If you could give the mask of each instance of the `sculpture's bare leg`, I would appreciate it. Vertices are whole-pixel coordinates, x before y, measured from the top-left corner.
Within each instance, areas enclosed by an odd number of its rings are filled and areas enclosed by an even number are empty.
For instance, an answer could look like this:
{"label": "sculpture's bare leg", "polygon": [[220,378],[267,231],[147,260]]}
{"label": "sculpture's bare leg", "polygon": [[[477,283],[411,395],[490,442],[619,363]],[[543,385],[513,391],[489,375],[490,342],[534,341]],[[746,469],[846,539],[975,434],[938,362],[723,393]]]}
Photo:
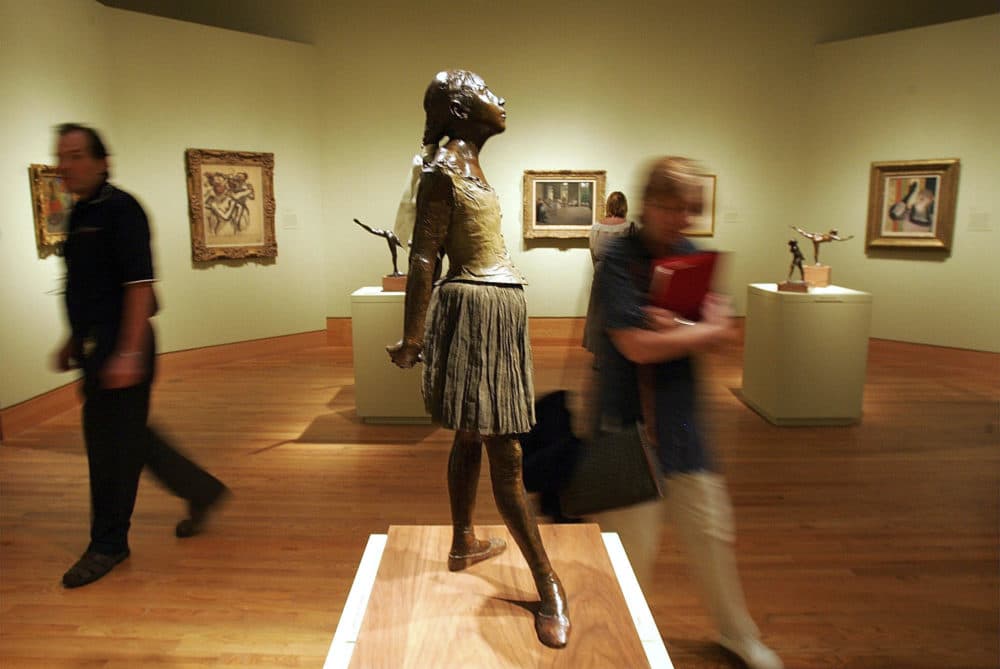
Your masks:
{"label": "sculpture's bare leg", "polygon": [[453,538],[448,561],[448,566],[451,571],[457,571],[501,553],[505,548],[507,543],[501,538],[494,538],[487,540],[478,540],[475,535],[472,519],[476,501],[477,489],[480,474],[483,438],[475,432],[460,431],[456,433],[449,459],[448,472],[448,483],[453,525]]}
{"label": "sculpture's bare leg", "polygon": [[490,436],[484,438],[489,459],[494,496],[498,509],[530,568],[541,600],[539,608],[535,615],[536,632],[541,642],[548,646],[558,648],[566,645],[570,629],[567,599],[560,581],[552,568],[540,537],[536,520],[528,505],[522,477],[522,454],[520,445],[517,440],[509,436]]}

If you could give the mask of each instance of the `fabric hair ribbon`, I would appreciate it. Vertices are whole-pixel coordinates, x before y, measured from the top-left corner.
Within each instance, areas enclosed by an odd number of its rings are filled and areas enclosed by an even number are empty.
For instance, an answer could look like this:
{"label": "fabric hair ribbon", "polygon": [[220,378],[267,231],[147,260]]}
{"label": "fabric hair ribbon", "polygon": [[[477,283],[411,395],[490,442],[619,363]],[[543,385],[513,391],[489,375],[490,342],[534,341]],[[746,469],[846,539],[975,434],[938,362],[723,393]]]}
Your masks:
{"label": "fabric hair ribbon", "polygon": [[424,166],[432,161],[438,148],[437,143],[423,145],[421,151],[414,156],[411,162],[411,170],[398,207],[393,230],[397,237],[409,248],[411,244],[416,220],[416,203],[421,173]]}

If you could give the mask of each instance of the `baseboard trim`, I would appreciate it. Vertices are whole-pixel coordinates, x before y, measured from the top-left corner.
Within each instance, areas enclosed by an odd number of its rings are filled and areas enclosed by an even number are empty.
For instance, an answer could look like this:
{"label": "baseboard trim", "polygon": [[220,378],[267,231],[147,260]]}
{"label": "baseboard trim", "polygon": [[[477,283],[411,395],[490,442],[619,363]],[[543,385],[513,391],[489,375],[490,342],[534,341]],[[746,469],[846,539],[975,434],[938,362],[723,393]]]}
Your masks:
{"label": "baseboard trim", "polygon": [[80,404],[79,391],[82,384],[81,380],[77,380],[5,409],[0,410],[0,442],[24,430],[39,424],[54,416],[74,408]]}
{"label": "baseboard trim", "polygon": [[170,374],[217,364],[315,347],[322,347],[326,345],[326,337],[323,330],[292,334],[171,352],[162,354],[157,358],[158,374]]}
{"label": "baseboard trim", "polygon": [[[529,322],[529,335],[533,346],[545,346],[568,345],[582,342],[583,332],[585,319],[581,317],[530,317]],[[331,346],[352,346],[351,317],[327,317],[326,343]],[[392,333],[387,334],[387,344],[392,338]]]}
{"label": "baseboard trim", "polygon": [[[326,332],[319,330],[310,332],[293,334],[177,351],[160,354],[157,359],[158,374],[174,374],[193,369],[245,359],[328,345]],[[81,381],[77,380],[58,388],[4,409],[0,409],[0,442],[80,404],[79,389]]]}

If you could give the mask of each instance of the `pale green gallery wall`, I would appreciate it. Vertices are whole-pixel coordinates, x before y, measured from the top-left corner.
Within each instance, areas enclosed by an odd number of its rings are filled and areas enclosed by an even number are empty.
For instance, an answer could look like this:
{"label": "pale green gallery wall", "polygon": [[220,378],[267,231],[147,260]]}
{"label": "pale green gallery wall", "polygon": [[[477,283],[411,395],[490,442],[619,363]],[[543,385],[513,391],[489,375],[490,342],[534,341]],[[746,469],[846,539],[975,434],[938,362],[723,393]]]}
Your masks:
{"label": "pale green gallery wall", "polygon": [[34,3],[0,2],[0,133],[3,149],[0,153],[0,350],[0,408],[6,407],[67,382],[67,377],[48,371],[47,358],[65,335],[60,296],[64,271],[61,259],[52,257],[42,260],[37,255],[27,166],[33,163],[52,164],[52,127],[68,118],[85,119],[101,127],[109,126],[112,118],[105,9],[95,2],[68,2],[61,0],[40,0]]}
{"label": "pale green gallery wall", "polygon": [[[838,227],[842,234],[855,234],[858,240],[825,246],[823,260],[835,265],[836,282],[873,293],[873,337],[1000,352],[1000,131],[1000,15],[818,46],[816,50],[815,96],[809,101],[811,136],[809,147],[810,194],[802,215],[803,224],[818,229]],[[871,162],[945,158],[960,158],[960,176],[951,254],[895,250],[863,254]]]}
{"label": "pale green gallery wall", "polygon": [[[328,274],[327,314],[348,316],[350,291],[377,281],[387,262],[380,240],[351,239],[351,216],[390,226],[422,128],[421,94],[435,70],[458,66],[478,71],[507,102],[508,130],[485,146],[482,164],[503,205],[505,238],[515,260],[529,278],[528,303],[533,316],[575,316],[583,314],[592,269],[584,244],[526,242],[522,237],[522,173],[528,169],[606,169],[609,190],[622,189],[636,206],[642,165],[653,156],[671,153],[697,157],[719,178],[715,236],[701,243],[731,252],[726,285],[742,314],[747,283],[782,281],[788,269],[787,239],[799,238],[790,225],[816,230],[837,229],[854,240],[824,246],[824,260],[835,265],[834,282],[874,293],[873,337],[998,351],[998,294],[997,191],[989,186],[1000,176],[996,117],[1000,55],[1000,17],[994,16],[817,46],[810,36],[823,30],[806,2],[739,3],[724,1],[704,3],[648,3],[628,8],[584,1],[569,12],[558,6],[533,7],[529,15],[477,2],[477,26],[490,26],[488,39],[447,3],[394,4],[332,11],[322,33],[326,184],[324,190],[337,217],[329,231],[329,258],[346,271]],[[950,255],[897,253],[867,256],[865,245],[869,169],[871,161],[960,157],[962,162],[954,248]]]}
{"label": "pale green gallery wall", "polygon": [[781,228],[801,196],[798,186],[806,159],[799,150],[808,130],[802,126],[813,50],[802,11],[763,11],[746,3],[631,3],[627,11],[612,2],[540,3],[520,12],[504,3],[475,3],[475,23],[450,2],[433,1],[421,3],[375,3],[330,13],[321,48],[324,65],[326,193],[335,219],[329,231],[329,255],[343,272],[329,274],[328,315],[349,315],[349,294],[359,286],[376,283],[386,264],[384,244],[357,236],[350,221],[353,216],[386,226],[392,223],[412,155],[419,147],[424,119],[422,100],[425,88],[437,70],[460,67],[478,72],[507,103],[507,132],[490,140],[482,154],[483,169],[501,199],[504,235],[514,260],[528,278],[528,307],[532,316],[579,316],[585,312],[592,266],[585,243],[525,241],[522,236],[522,177],[525,170],[605,169],[608,189],[625,191],[637,216],[643,166],[652,157],[671,153],[696,157],[718,176],[717,234],[705,243],[732,253],[727,284],[741,311],[748,281],[781,280],[785,265]]}
{"label": "pale green gallery wall", "polygon": [[[315,47],[111,9],[90,0],[42,0],[30,3],[2,3],[0,29],[3,106],[0,194],[4,214],[0,226],[0,307],[4,316],[0,336],[0,407],[7,407],[68,382],[73,377],[48,371],[48,357],[66,333],[59,290],[64,272],[61,257],[37,258],[27,174],[28,163],[52,163],[54,125],[71,119],[101,128],[112,152],[112,180],[138,196],[150,216],[162,311],[156,322],[161,350],[168,351],[323,329],[326,265],[323,259],[320,133]],[[279,256],[272,262],[194,264],[191,259],[184,158],[186,148],[266,151],[275,153],[276,229]]]}
{"label": "pale green gallery wall", "polygon": [[[175,350],[321,329],[325,328],[323,275],[325,266],[320,239],[323,219],[321,190],[321,155],[316,138],[319,133],[319,99],[316,93],[315,49],[309,46],[123,11],[109,10],[109,29],[114,36],[112,74],[116,83],[114,112],[115,140],[121,147],[116,179],[141,197],[154,219],[156,257],[164,308],[158,326],[164,350]],[[186,148],[237,150],[274,153],[275,229],[279,256],[272,261],[192,263],[184,156]]]}
{"label": "pale green gallery wall", "polygon": [[[441,0],[326,7],[317,17],[319,38],[313,47],[107,8],[90,0],[41,0],[0,5],[2,124],[0,251],[0,409],[31,398],[68,380],[46,370],[46,358],[64,332],[59,299],[61,259],[36,257],[26,165],[51,160],[51,126],[68,119],[95,124],[109,135],[115,179],[141,199],[151,215],[163,310],[158,322],[162,351],[177,350],[323,328],[324,318],[350,316],[349,293],[377,282],[390,266],[385,244],[352,225],[353,216],[379,227],[389,226],[423,128],[422,91],[437,69],[460,67],[476,70],[508,101],[508,131],[485,146],[483,168],[502,199],[505,237],[515,261],[529,278],[528,299],[532,316],[582,316],[591,274],[589,254],[582,243],[525,243],[521,235],[521,178],[526,169],[605,169],[609,188],[627,192],[636,216],[642,163],[654,156],[675,152],[700,159],[719,178],[715,236],[702,242],[732,253],[725,283],[742,313],[746,283],[781,280],[786,272],[788,225],[838,229],[857,239],[823,249],[839,283],[875,293],[874,336],[996,351],[996,235],[996,153],[997,31],[996,16],[817,47],[815,20],[804,3],[781,0],[762,8],[735,1],[638,3],[627,11],[589,0],[562,7],[471,2],[476,21]],[[278,259],[273,263],[192,264],[182,154],[188,147],[272,151],[276,157]],[[963,159],[954,252],[944,261],[866,257],[864,250],[868,165],[873,160],[954,156]],[[914,51],[921,65],[890,114],[880,105],[882,87],[907,80]],[[980,289],[989,311],[971,298]]]}

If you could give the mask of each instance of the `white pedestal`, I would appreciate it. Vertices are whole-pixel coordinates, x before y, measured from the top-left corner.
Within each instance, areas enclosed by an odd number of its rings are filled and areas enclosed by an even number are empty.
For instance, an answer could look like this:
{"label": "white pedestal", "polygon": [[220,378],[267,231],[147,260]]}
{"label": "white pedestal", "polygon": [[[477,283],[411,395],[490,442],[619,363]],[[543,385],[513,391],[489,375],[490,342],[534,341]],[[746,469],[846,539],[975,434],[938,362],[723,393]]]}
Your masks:
{"label": "white pedestal", "polygon": [[742,393],[745,402],[772,423],[779,425],[834,425],[858,423],[861,418],[871,316],[871,294],[837,286],[815,287],[808,293],[779,292],[773,284],[749,284],[746,319],[743,386]]}
{"label": "white pedestal", "polygon": [[384,347],[399,340],[403,331],[405,292],[385,292],[379,287],[362,287],[351,295],[352,329],[356,403],[357,413],[363,421],[373,423],[430,423],[430,418],[425,410],[421,392],[422,364],[405,371],[393,365]]}

